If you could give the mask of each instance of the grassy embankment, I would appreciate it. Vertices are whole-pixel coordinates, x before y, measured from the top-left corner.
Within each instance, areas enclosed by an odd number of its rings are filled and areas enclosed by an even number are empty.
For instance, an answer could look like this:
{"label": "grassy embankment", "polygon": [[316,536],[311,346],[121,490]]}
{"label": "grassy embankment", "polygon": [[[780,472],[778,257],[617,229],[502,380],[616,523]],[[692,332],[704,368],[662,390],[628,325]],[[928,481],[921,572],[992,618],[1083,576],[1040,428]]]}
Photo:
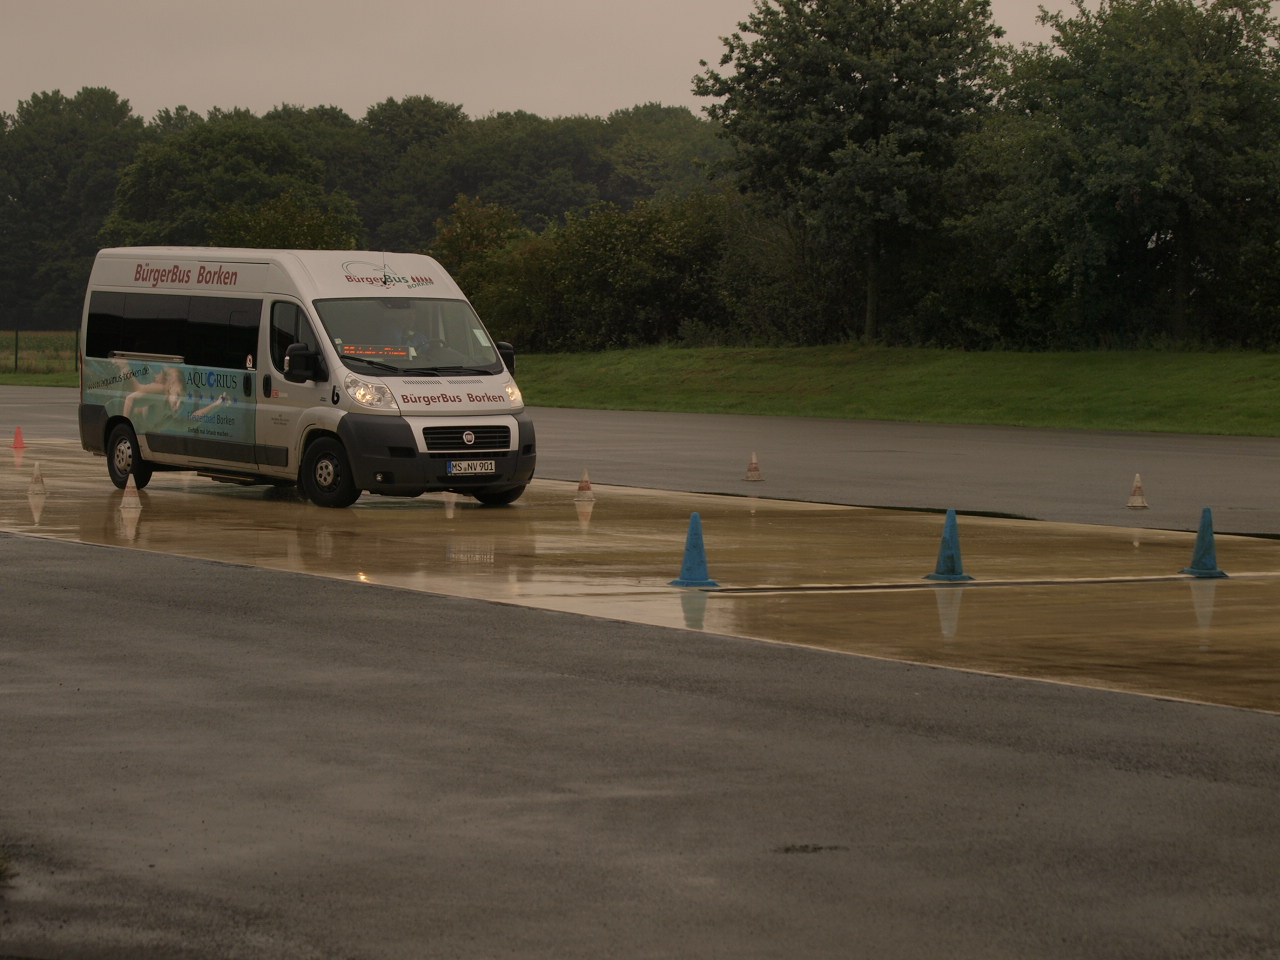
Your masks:
{"label": "grassy embankment", "polygon": [[[533,406],[774,415],[1255,436],[1280,436],[1280,354],[1129,351],[1078,353],[968,353],[936,350],[842,346],[817,348],[701,349],[654,348],[591,354],[521,355],[517,371],[526,402]],[[21,334],[20,373],[13,373],[12,335],[0,334],[0,384],[76,386],[72,334]],[[39,340],[62,337],[61,346]]]}
{"label": "grassy embankment", "polygon": [[936,350],[842,346],[821,348],[739,349],[651,349],[584,355],[547,355],[520,357],[517,370],[526,403],[536,406],[774,415],[1232,435],[1280,436],[1280,354],[1129,351],[1080,353],[970,353]]}
{"label": "grassy embankment", "polygon": [[16,332],[3,330],[0,334],[0,384],[63,386],[78,386],[79,381],[76,366],[77,335],[73,332],[57,331]]}

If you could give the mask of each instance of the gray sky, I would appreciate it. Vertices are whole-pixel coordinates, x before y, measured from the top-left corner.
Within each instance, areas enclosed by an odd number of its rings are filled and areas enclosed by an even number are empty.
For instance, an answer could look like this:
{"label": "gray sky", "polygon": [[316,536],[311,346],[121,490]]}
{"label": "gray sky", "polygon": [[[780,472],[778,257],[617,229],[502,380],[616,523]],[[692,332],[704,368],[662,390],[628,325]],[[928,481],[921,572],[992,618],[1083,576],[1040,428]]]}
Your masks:
{"label": "gray sky", "polygon": [[[336,105],[359,119],[368,107],[387,98],[421,94],[462,106],[471,117],[520,108],[546,117],[581,114],[597,115],[651,101],[697,108],[705,102],[689,91],[701,58],[715,65],[724,49],[721,41],[753,8],[752,0],[389,0],[361,3],[344,0],[131,0],[121,4],[92,0],[0,0],[0,111],[11,112],[33,93],[58,89],[69,96],[84,86],[106,86],[131,102],[135,113],[149,120],[160,108],[184,105],[202,114],[212,107],[244,107],[260,114],[284,102],[301,106]],[[1015,41],[1048,39],[1036,24],[1037,0],[993,0],[994,18]],[[1045,0],[1045,7],[1061,10],[1067,3]]]}

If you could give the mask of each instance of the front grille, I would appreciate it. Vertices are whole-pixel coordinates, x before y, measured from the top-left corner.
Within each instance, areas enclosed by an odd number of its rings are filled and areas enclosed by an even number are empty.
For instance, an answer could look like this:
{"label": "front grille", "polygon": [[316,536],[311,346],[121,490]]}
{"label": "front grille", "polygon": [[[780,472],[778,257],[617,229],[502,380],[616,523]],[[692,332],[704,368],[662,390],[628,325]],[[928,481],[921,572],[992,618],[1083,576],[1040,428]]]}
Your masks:
{"label": "front grille", "polygon": [[[484,451],[504,451],[510,449],[510,427],[498,425],[486,426],[449,426],[429,427],[423,428],[423,436],[428,451],[433,453],[446,451],[461,452]],[[468,432],[474,435],[474,442],[470,444],[465,443],[463,437]]]}

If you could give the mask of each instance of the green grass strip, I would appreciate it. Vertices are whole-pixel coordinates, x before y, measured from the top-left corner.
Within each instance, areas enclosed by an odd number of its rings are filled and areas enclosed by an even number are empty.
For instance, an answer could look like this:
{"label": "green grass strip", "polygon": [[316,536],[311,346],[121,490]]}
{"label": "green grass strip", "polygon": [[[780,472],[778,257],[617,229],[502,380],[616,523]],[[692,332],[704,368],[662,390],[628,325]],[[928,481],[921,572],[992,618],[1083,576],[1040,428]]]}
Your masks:
{"label": "green grass strip", "polygon": [[[520,355],[517,376],[527,403],[536,406],[1026,426],[1049,428],[1280,437],[1280,354],[1232,352],[971,353],[928,349],[836,346],[807,348],[649,348],[585,354]],[[0,374],[0,384],[78,386],[76,372]]]}
{"label": "green grass strip", "polygon": [[1081,353],[974,353],[924,349],[841,346],[778,349],[654,348],[587,354],[528,355],[518,358],[518,378],[527,403],[534,406],[719,413],[1026,426],[1053,428],[1262,436],[1280,436],[1280,355],[1257,353],[1195,353],[1140,351]]}

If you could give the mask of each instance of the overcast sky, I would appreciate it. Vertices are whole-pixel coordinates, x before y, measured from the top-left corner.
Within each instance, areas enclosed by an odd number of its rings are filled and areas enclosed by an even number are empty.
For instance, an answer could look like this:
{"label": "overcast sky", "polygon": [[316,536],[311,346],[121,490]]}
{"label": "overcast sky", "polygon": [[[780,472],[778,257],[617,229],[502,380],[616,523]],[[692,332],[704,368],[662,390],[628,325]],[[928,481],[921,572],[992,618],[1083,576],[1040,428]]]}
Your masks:
{"label": "overcast sky", "polygon": [[[106,86],[131,102],[135,113],[149,120],[160,108],[184,105],[202,114],[212,107],[243,107],[260,114],[284,102],[301,106],[336,105],[357,119],[375,102],[419,94],[462,106],[470,117],[520,109],[548,117],[583,114],[598,116],[651,101],[697,108],[705,102],[689,91],[701,58],[715,65],[725,48],[721,42],[754,7],[752,0],[385,0],[361,3],[350,0],[131,0],[120,4],[94,0],[0,0],[0,111],[11,113],[33,93],[60,90],[69,97],[84,86]],[[1015,41],[1048,39],[1036,22],[1037,0],[993,0],[994,18]],[[1067,4],[1046,0],[1045,7],[1061,10]]]}

